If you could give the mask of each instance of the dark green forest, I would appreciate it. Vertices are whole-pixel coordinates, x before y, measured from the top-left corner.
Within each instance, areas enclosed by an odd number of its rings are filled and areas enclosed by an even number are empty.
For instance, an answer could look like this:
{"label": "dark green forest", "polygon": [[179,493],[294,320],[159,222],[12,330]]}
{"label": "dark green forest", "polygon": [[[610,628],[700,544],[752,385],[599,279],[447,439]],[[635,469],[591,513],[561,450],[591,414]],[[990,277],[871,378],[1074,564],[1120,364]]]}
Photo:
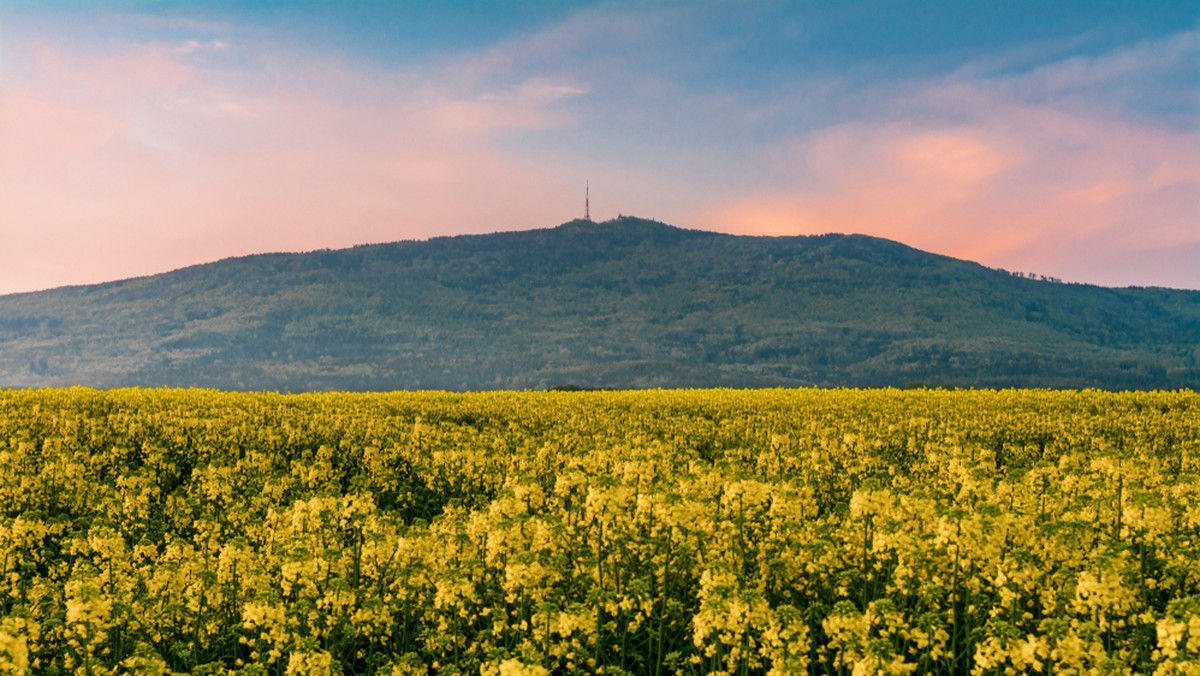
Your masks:
{"label": "dark green forest", "polygon": [[552,387],[877,386],[1196,388],[1200,385],[1200,292],[1154,288],[1112,288],[1030,279],[867,236],[747,237],[684,229],[624,216],[604,223],[576,220],[555,228],[362,246],[343,250],[241,257],[131,280],[0,297],[0,386],[195,386],[237,390],[543,389]]}

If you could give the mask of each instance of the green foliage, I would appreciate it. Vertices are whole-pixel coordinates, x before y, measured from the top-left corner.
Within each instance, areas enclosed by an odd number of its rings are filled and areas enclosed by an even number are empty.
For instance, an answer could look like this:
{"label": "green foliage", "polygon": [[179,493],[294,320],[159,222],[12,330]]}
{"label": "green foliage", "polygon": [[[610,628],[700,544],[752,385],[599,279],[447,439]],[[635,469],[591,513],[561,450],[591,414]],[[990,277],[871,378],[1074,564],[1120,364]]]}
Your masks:
{"label": "green foliage", "polygon": [[0,298],[0,385],[191,386],[260,390],[541,389],[566,384],[582,387],[667,387],[809,385],[885,385],[1099,387],[1111,389],[1200,388],[1200,292],[1147,288],[1117,289],[1037,281],[866,236],[744,237],[686,230],[631,217],[603,223],[576,221],[551,229],[364,246],[338,251],[250,256],[133,280]]}

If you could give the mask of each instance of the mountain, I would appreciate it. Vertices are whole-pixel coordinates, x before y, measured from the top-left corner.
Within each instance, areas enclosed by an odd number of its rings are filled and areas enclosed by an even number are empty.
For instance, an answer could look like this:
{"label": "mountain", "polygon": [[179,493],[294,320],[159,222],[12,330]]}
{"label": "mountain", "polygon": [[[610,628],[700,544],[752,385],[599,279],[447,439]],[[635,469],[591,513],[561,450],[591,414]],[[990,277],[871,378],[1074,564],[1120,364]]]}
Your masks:
{"label": "mountain", "polygon": [[1200,292],[1153,288],[1111,288],[1033,280],[868,236],[747,237],[684,229],[624,216],[604,223],[576,220],[555,228],[382,244],[308,253],[247,256],[119,282],[0,296],[0,386],[200,386],[227,389],[344,390],[541,388],[569,384],[589,387],[836,386],[927,384],[998,387],[1199,388],[1200,384]]}

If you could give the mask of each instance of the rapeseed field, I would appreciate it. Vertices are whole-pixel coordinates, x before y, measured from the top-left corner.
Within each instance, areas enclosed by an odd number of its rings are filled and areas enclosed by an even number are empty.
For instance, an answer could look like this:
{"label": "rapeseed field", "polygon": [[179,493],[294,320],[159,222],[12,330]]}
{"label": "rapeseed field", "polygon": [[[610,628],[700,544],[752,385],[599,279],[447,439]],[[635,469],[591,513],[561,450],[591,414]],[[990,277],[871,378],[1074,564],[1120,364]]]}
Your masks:
{"label": "rapeseed field", "polygon": [[0,392],[0,673],[409,674],[771,674],[1200,674],[1200,396],[1193,392],[815,390],[335,394],[279,395],[187,390],[94,390],[77,388]]}

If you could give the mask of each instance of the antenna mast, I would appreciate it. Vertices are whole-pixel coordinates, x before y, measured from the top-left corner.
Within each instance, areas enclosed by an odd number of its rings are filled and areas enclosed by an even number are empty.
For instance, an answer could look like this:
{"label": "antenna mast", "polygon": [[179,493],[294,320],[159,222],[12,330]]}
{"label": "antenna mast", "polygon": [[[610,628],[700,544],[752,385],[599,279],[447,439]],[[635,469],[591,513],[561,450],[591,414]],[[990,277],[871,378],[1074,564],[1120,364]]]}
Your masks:
{"label": "antenna mast", "polygon": [[590,214],[590,186],[588,181],[585,181],[585,215],[584,220],[591,221]]}

